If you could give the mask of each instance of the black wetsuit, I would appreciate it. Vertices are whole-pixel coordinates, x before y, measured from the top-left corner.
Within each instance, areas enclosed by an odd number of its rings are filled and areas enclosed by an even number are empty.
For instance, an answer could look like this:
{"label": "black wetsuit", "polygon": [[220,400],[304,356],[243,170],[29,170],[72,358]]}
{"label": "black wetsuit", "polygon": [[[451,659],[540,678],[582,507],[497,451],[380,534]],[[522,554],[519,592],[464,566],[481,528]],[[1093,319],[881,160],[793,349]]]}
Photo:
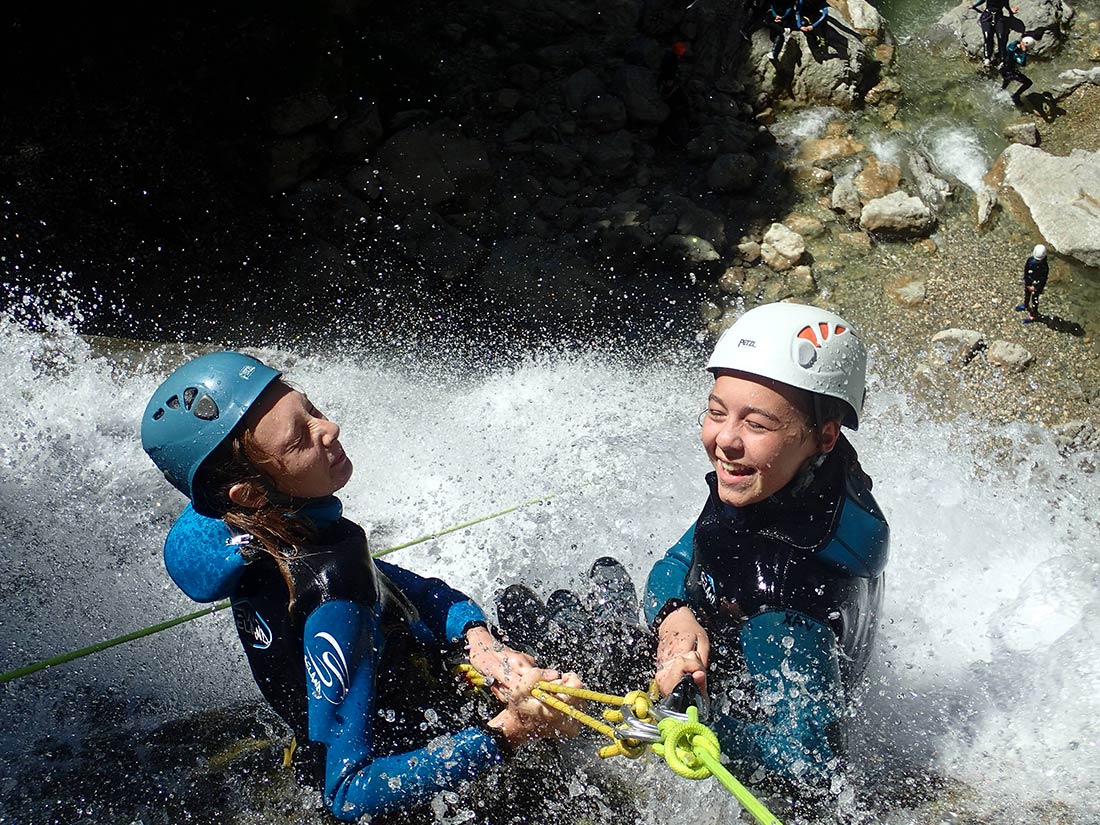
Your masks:
{"label": "black wetsuit", "polygon": [[1040,259],[1031,256],[1026,260],[1023,277],[1025,290],[1023,305],[1028,314],[1029,319],[1036,320],[1040,316],[1039,305],[1039,298],[1044,290],[1047,282],[1049,271],[1049,265],[1046,258]]}
{"label": "black wetsuit", "polygon": [[1012,96],[1014,101],[1019,102],[1023,93],[1033,85],[1031,80],[1024,75],[1020,69],[1026,65],[1028,54],[1026,50],[1021,47],[1019,41],[1011,41],[1006,48],[1004,59],[1001,67],[1002,89],[1007,89],[1009,82],[1017,82],[1021,85]]}
{"label": "black wetsuit", "polygon": [[719,714],[712,724],[726,756],[805,787],[827,788],[842,746],[843,707],[871,655],[882,599],[890,531],[849,444],[843,439],[812,477],[801,476],[766,501],[740,508],[721,502],[714,473],[708,474],[709,497],[698,520],[653,568],[647,581],[644,611],[655,629],[674,610],[688,605],[710,635],[712,680],[711,695]]}
{"label": "black wetsuit", "polygon": [[[983,44],[985,61],[1003,63],[1007,44],[1009,18],[1013,16],[1013,12],[1009,0],[978,0],[972,6],[975,10],[984,4],[979,20],[983,35]],[[994,54],[994,38],[996,38],[996,51]]]}

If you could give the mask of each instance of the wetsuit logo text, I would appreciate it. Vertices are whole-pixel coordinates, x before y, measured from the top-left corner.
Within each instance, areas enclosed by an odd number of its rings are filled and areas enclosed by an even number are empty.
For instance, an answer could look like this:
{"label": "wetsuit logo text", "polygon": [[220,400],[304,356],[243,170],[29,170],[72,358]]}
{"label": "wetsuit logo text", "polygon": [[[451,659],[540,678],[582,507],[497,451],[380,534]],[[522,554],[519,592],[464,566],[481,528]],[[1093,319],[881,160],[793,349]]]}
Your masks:
{"label": "wetsuit logo text", "polygon": [[340,704],[348,692],[349,669],[345,655],[340,645],[332,635],[322,632],[317,634],[306,644],[305,657],[306,671],[312,687],[312,693],[315,698],[323,697],[331,704]]}
{"label": "wetsuit logo text", "polygon": [[239,633],[253,648],[264,650],[271,646],[273,639],[273,634],[269,626],[259,613],[253,610],[247,605],[236,605],[233,610],[234,620]]}

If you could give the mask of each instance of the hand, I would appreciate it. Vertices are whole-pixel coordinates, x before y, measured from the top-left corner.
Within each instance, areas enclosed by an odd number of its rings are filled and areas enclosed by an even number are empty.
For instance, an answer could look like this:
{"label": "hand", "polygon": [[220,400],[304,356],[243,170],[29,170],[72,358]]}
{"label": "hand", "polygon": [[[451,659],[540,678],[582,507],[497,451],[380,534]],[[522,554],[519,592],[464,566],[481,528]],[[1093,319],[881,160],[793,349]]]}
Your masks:
{"label": "hand", "polygon": [[774,22],[779,24],[782,20],[782,16],[778,15],[774,17]]}
{"label": "hand", "polygon": [[[517,747],[535,738],[571,738],[579,732],[580,723],[563,713],[544,704],[529,694],[539,681],[551,682],[577,688],[584,686],[576,673],[559,674],[555,671],[536,668],[528,672],[513,694],[513,698],[501,712],[489,722],[489,726],[500,730],[511,745]],[[554,696],[563,702],[574,707],[580,707],[583,701],[573,696],[555,693]]]}
{"label": "hand", "polygon": [[814,29],[812,25],[804,25],[799,28],[803,32],[810,32]]}
{"label": "hand", "polygon": [[668,694],[685,674],[691,674],[701,692],[706,692],[706,672],[709,661],[709,636],[696,619],[690,608],[684,606],[673,611],[661,622],[658,633],[657,668],[655,678],[662,695]]}
{"label": "hand", "polygon": [[498,640],[484,627],[474,627],[466,633],[468,658],[471,665],[486,678],[487,685],[495,697],[502,702],[507,703],[530,671],[537,669],[535,660],[528,654],[512,649]]}
{"label": "hand", "polygon": [[1034,292],[1036,291],[1036,287],[1034,286],[1026,286],[1026,291],[1030,292]]}

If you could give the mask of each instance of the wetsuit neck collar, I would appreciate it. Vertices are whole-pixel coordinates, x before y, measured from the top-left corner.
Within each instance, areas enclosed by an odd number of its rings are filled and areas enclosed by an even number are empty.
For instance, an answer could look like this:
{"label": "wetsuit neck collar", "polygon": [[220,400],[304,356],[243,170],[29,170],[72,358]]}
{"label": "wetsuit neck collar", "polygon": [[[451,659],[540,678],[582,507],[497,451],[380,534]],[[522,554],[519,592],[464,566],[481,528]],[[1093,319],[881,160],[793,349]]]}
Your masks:
{"label": "wetsuit neck collar", "polygon": [[342,502],[335,496],[329,496],[305,500],[304,504],[294,512],[296,516],[308,518],[318,529],[323,530],[338,522],[342,517]]}

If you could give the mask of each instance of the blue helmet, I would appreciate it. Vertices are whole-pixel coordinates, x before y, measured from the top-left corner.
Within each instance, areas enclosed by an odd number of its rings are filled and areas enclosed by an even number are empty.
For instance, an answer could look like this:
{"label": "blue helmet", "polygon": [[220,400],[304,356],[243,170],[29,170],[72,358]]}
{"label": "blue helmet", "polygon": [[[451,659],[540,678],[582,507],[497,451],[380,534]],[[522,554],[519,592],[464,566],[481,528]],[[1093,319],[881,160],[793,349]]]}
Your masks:
{"label": "blue helmet", "polygon": [[194,489],[195,477],[202,464],[232,433],[255,401],[282,374],[254,358],[237,352],[219,352],[200,356],[178,367],[155,391],[145,410],[141,425],[142,446],[170,483],[192,500],[195,510],[206,515],[215,515],[205,505],[201,492]]}

